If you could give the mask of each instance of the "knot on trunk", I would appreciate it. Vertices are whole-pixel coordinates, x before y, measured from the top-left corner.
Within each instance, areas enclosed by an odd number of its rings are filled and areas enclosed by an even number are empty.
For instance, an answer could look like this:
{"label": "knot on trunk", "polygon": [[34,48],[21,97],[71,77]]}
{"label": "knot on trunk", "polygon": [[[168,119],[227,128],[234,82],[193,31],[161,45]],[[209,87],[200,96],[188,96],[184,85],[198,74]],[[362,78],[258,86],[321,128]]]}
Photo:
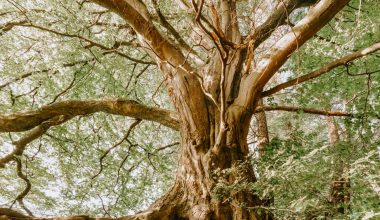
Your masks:
{"label": "knot on trunk", "polygon": [[212,214],[211,209],[210,211],[209,205],[204,204],[200,204],[193,207],[190,212],[190,219],[205,220],[210,218]]}

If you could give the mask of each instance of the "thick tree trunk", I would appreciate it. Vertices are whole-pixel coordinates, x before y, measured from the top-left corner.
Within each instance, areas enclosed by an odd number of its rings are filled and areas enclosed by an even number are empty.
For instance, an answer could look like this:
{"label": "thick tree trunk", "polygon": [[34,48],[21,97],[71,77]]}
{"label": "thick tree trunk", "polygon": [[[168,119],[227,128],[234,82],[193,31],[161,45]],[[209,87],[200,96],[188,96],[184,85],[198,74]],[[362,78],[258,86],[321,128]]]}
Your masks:
{"label": "thick tree trunk", "polygon": [[[181,127],[182,147],[179,165],[174,186],[172,187],[171,191],[150,207],[148,211],[138,214],[137,218],[152,219],[235,219],[271,219],[266,213],[260,215],[250,208],[261,205],[262,204],[258,197],[254,195],[251,189],[242,188],[229,191],[218,190],[221,184],[230,185],[238,183],[249,183],[255,181],[255,177],[251,164],[247,162],[248,150],[246,139],[249,123],[251,118],[238,108],[230,108],[227,114],[227,122],[229,127],[224,140],[218,150],[211,144],[210,137],[215,138],[218,134],[211,131],[208,136],[200,137],[194,137],[190,135],[191,133],[186,125]],[[226,169],[230,169],[228,173],[223,175],[221,171]],[[213,118],[211,114],[209,118]]]}
{"label": "thick tree trunk", "polygon": [[[210,30],[205,28],[201,16],[203,1],[197,3],[193,2],[197,23],[204,31],[202,37],[212,40],[215,49],[211,57],[211,62],[196,72],[187,61],[186,57],[161,35],[144,11],[130,1],[105,1],[93,0],[116,12],[128,22],[134,30],[144,38],[141,43],[149,48],[148,52],[156,61],[165,77],[169,95],[179,115],[182,148],[175,183],[171,191],[154,204],[146,211],[138,214],[133,218],[148,219],[262,219],[271,217],[260,215],[254,210],[249,208],[263,204],[254,194],[251,189],[244,188],[242,184],[234,189],[232,186],[255,181],[253,169],[247,159],[249,152],[247,141],[248,127],[262,89],[269,80],[288,58],[290,54],[310,38],[331,19],[348,1],[322,1],[309,12],[289,33],[285,35],[267,52],[261,58],[257,65],[254,61],[254,49],[269,36],[277,26],[283,24],[287,14],[304,3],[304,1],[290,0],[278,5],[272,16],[244,40],[239,31],[235,1],[218,1],[216,5],[212,5],[211,24],[214,28]],[[222,185],[230,186],[220,191]],[[246,46],[238,47],[242,42]],[[215,191],[220,196],[214,197]],[[228,172],[222,173],[227,168]]]}

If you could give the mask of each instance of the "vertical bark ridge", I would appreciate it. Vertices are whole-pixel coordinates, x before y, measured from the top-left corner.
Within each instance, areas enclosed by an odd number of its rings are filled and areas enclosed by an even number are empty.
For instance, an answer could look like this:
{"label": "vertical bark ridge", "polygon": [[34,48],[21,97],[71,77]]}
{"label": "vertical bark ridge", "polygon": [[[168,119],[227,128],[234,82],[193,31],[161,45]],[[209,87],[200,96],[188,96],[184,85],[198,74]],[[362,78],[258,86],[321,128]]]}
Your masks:
{"label": "vertical bark ridge", "polygon": [[[269,142],[269,137],[267,123],[266,115],[265,111],[263,111],[255,113],[255,117],[257,122],[257,131],[258,145],[257,145],[260,157],[264,156],[265,152],[265,148],[266,146]],[[257,107],[260,108],[264,107],[263,106],[263,99],[259,99]]]}

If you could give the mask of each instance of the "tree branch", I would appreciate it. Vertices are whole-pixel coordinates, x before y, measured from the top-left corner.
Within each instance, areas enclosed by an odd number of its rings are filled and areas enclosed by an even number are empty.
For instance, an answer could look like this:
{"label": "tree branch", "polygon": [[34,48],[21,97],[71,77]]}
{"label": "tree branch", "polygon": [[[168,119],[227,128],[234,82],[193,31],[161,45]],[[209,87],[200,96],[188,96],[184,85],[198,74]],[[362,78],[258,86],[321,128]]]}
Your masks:
{"label": "tree branch", "polygon": [[12,29],[15,27],[26,24],[28,22],[25,20],[21,20],[23,21],[10,22],[6,23],[1,26],[0,25],[0,29],[3,33],[1,33],[0,32],[0,36],[4,33],[10,31]]}
{"label": "tree branch", "polygon": [[6,208],[0,208],[0,219],[3,220],[127,220],[150,219],[164,219],[165,215],[168,212],[167,209],[161,210],[153,208],[148,210],[149,211],[141,212],[131,216],[125,216],[113,218],[109,217],[110,218],[104,217],[101,218],[97,217],[92,217],[85,215],[78,215],[62,217],[58,217],[44,218],[29,216],[25,215],[18,211],[12,209]]}
{"label": "tree branch", "polygon": [[[7,163],[13,160],[22,155],[26,147],[26,145],[38,138],[42,136],[51,126],[55,126],[63,123],[70,119],[71,119],[71,117],[67,115],[56,115],[44,121],[43,121],[37,126],[30,131],[20,139],[18,141],[12,142],[15,147],[15,148],[12,152],[1,158],[0,159],[0,168],[4,168]],[[22,121],[17,122],[22,124]]]}
{"label": "tree branch", "polygon": [[157,0],[152,0],[153,5],[156,12],[158,16],[159,20],[163,27],[164,27],[172,34],[179,45],[185,52],[190,53],[194,55],[200,60],[200,57],[194,49],[188,45],[185,41],[177,31],[167,20],[161,11],[158,4],[157,5]]}
{"label": "tree branch", "polygon": [[15,201],[17,201],[22,208],[27,212],[29,216],[34,216],[32,212],[26,207],[23,201],[23,200],[27,194],[28,194],[31,189],[31,185],[30,181],[27,176],[22,171],[22,163],[20,158],[15,158],[14,161],[15,161],[17,165],[16,170],[17,168],[17,173],[18,177],[22,179],[25,182],[26,186],[24,190],[16,197]]}
{"label": "tree branch", "polygon": [[99,160],[100,168],[98,172],[93,176],[90,178],[92,179],[96,178],[103,170],[103,161],[105,157],[109,154],[110,151],[114,149],[120,145],[126,140],[127,140],[129,136],[132,131],[141,121],[141,119],[137,119],[136,121],[131,124],[128,130],[123,138],[118,142],[111,147],[107,149],[104,153],[100,158]]}
{"label": "tree branch", "polygon": [[301,46],[324,26],[350,1],[348,0],[322,0],[310,10],[306,16],[296,24],[296,25],[290,32],[285,35],[271,48],[257,65],[256,69],[251,74],[243,76],[241,83],[239,95],[235,101],[235,105],[240,106],[244,106],[245,108],[252,109],[254,105],[254,101],[257,97],[257,95],[276,72],[286,61],[295,50]]}
{"label": "tree branch", "polygon": [[[129,60],[138,63],[155,65],[156,63],[150,61],[146,61],[134,58],[120,51],[119,51],[117,47],[108,47],[104,45],[94,41],[90,39],[77,34],[72,34],[61,32],[51,29],[33,24],[21,24],[18,26],[28,27],[37,29],[51,33],[61,36],[69,38],[75,38],[83,41],[89,44],[84,48],[90,48],[94,46],[99,48],[105,51],[104,54],[110,53],[114,53],[128,59]],[[120,46],[123,45],[117,42],[116,42],[115,46]]]}
{"label": "tree branch", "polygon": [[190,130],[196,131],[200,136],[208,134],[208,127],[204,126],[208,124],[208,114],[206,104],[206,97],[201,87],[201,84],[198,79],[187,59],[180,50],[179,50],[165,38],[161,34],[154,25],[151,19],[139,12],[133,4],[133,0],[90,0],[113,11],[119,15],[138,33],[143,44],[147,47],[147,51],[156,61],[165,77],[166,83],[171,97],[178,111],[180,111],[181,120],[188,122],[191,126]]}
{"label": "tree branch", "polygon": [[303,108],[287,106],[264,106],[255,109],[255,112],[270,111],[274,111],[279,110],[279,111],[298,112],[302,112],[312,114],[322,115],[329,116],[342,116],[351,117],[355,116],[351,113],[345,112],[331,111],[325,110],[321,110],[310,108]]}
{"label": "tree branch", "polygon": [[44,122],[58,116],[67,116],[72,117],[91,114],[97,112],[104,112],[117,115],[127,116],[160,123],[177,131],[179,127],[179,122],[176,113],[172,111],[153,107],[149,107],[130,100],[125,100],[114,98],[107,98],[109,99],[91,100],[82,101],[76,100],[64,101],[45,106],[33,111],[15,113],[11,114],[0,115],[0,132],[19,132],[28,130],[40,125]]}
{"label": "tree branch", "polygon": [[308,6],[318,1],[315,0],[310,0],[306,1],[298,0],[283,0],[279,1],[277,5],[271,14],[266,20],[265,22],[258,27],[253,29],[253,33],[244,40],[248,42],[254,38],[254,48],[256,48],[270,36],[276,29],[276,28],[285,24],[288,17],[294,10],[301,7]]}
{"label": "tree branch", "polygon": [[310,73],[296,78],[286,82],[278,85],[266,91],[262,92],[261,96],[264,97],[269,96],[283,89],[293,86],[297,85],[304,82],[315,78],[327,73],[333,69],[337,67],[345,65],[350,62],[362,57],[380,50],[380,43],[376,43],[366,48],[356,52],[354,52],[341,58],[334,61],[321,68]]}
{"label": "tree branch", "polygon": [[[3,88],[8,86],[12,84],[27,78],[35,74],[42,73],[46,73],[50,71],[52,71],[54,75],[58,70],[51,68],[46,68],[48,69],[36,70],[32,71],[21,75],[0,85],[0,90]],[[69,63],[65,63],[61,66],[64,68],[71,67],[75,66],[79,64],[85,65],[88,64],[88,63],[96,60],[95,58],[90,58],[92,59],[87,59],[73,62]]]}
{"label": "tree branch", "polygon": [[5,220],[19,219],[23,219],[32,218],[31,216],[27,216],[20,212],[12,209],[6,208],[0,208],[0,219]]}
{"label": "tree branch", "polygon": [[168,40],[163,37],[155,27],[144,5],[139,4],[135,4],[138,0],[91,0],[94,2],[113,11],[125,19],[128,23],[137,33],[141,35],[153,51],[157,57],[160,61],[166,61],[170,63],[175,66],[184,64],[185,60],[184,55],[171,44],[170,44]]}
{"label": "tree branch", "polygon": [[52,126],[59,125],[76,116],[82,115],[86,115],[97,112],[104,112],[112,114],[121,115],[158,122],[170,128],[178,130],[179,124],[175,113],[170,111],[152,107],[148,107],[133,101],[128,100],[110,99],[102,99],[104,100],[84,101],[64,101],[45,106],[37,110],[33,111],[17,113],[6,115],[0,115],[0,132],[10,132],[25,131],[31,129],[26,135],[19,140],[13,143],[15,145],[15,149],[10,153],[0,159],[0,168],[3,168],[9,162],[22,155],[25,149],[27,144],[40,137]]}

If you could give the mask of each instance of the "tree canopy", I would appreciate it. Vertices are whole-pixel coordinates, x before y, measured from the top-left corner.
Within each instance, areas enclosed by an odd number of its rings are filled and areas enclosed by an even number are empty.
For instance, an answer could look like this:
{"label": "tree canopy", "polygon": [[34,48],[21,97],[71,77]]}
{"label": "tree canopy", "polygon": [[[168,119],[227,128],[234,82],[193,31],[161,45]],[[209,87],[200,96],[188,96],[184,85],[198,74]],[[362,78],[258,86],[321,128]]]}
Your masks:
{"label": "tree canopy", "polygon": [[[220,212],[233,210],[233,219],[263,219],[261,212],[277,219],[320,219],[324,218],[367,219],[380,217],[380,25],[379,0],[235,0],[191,0],[5,0],[0,3],[0,216],[18,217],[4,211],[18,210],[28,218],[84,215],[112,218],[131,215],[142,210],[163,211],[167,216],[143,214],[149,219],[222,219]],[[158,206],[166,200],[173,200],[170,211]],[[194,204],[172,195],[177,188],[187,188],[176,192]],[[256,199],[244,198],[248,191]],[[201,196],[188,196],[199,191]]]}

